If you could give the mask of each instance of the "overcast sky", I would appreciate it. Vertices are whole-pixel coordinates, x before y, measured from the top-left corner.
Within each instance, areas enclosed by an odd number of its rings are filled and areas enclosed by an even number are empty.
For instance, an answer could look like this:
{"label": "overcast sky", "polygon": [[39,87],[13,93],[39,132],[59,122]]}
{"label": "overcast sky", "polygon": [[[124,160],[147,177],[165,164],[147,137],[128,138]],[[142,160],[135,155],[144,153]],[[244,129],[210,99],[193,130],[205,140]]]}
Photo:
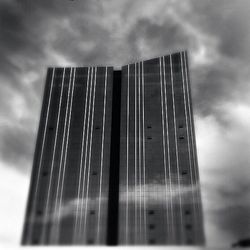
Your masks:
{"label": "overcast sky", "polygon": [[187,49],[189,53],[196,132],[207,244],[208,245],[228,246],[240,238],[250,235],[250,97],[250,48],[250,0],[100,0],[0,0],[0,193],[1,197],[0,212],[0,244],[19,244],[22,229],[35,142],[39,118],[46,71],[48,66],[114,65],[118,67],[127,63],[167,54],[179,50]]}

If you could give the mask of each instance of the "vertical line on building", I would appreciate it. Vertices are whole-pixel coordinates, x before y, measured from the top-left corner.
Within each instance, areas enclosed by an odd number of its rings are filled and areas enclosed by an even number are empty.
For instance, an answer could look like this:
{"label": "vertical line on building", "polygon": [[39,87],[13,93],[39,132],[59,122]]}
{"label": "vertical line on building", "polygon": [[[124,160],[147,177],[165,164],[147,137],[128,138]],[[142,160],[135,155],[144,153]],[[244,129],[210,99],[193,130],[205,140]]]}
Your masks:
{"label": "vertical line on building", "polygon": [[59,168],[56,188],[56,192],[55,203],[52,215],[52,228],[50,234],[50,243],[54,244],[57,240],[56,238],[58,222],[60,219],[58,216],[58,196],[60,191],[61,177],[61,170],[63,162],[64,155],[65,135],[67,129],[68,115],[68,109],[70,96],[71,88],[71,83],[72,69],[71,67],[70,72],[68,87],[68,91],[67,95],[66,108],[64,121],[63,130],[63,137],[60,155]]}
{"label": "vertical line on building", "polygon": [[186,81],[187,93],[188,100],[189,116],[190,129],[191,135],[191,142],[193,149],[192,151],[193,155],[193,159],[195,179],[194,181],[196,182],[197,180],[196,163],[195,159],[196,159],[195,155],[194,144],[194,136],[192,126],[192,116],[190,104],[189,89],[188,78],[187,74],[186,57],[184,53],[185,59],[184,58],[185,64],[185,71],[186,79],[187,83]]}
{"label": "vertical line on building", "polygon": [[136,62],[135,64],[135,74],[134,72],[135,80],[135,106],[134,104],[135,112],[135,147],[135,163],[134,168],[135,174],[134,178],[135,178],[134,190],[135,200],[135,235],[134,234],[135,239],[135,243],[137,243],[138,230],[137,223],[137,73]]}
{"label": "vertical line on building", "polygon": [[129,121],[130,115],[129,111],[130,105],[130,98],[129,94],[130,88],[130,81],[129,77],[130,71],[130,67],[128,64],[127,68],[128,72],[127,73],[127,129],[127,142],[126,149],[127,153],[126,170],[126,218],[125,233],[126,231],[125,243],[128,244],[129,242],[128,234],[129,224],[128,226],[129,220],[128,206],[129,198]]}
{"label": "vertical line on building", "polygon": [[146,175],[145,158],[145,90],[144,73],[144,63],[143,61],[141,62],[142,66],[142,109],[143,127],[143,188],[144,186],[143,190],[144,204],[143,203],[144,209],[144,239],[143,237],[144,243],[146,243],[147,227],[146,209]]}
{"label": "vertical line on building", "polygon": [[[191,140],[192,149],[193,161],[194,175],[195,173],[194,179],[196,190],[195,195],[196,193],[196,202],[198,209],[196,212],[197,215],[199,220],[201,224],[203,220],[202,213],[202,204],[200,203],[201,199],[200,189],[199,184],[199,177],[198,168],[197,155],[196,157],[197,152],[195,138],[194,123],[192,110],[191,106],[191,102],[190,91],[191,93],[190,87],[188,73],[188,68],[186,52],[184,52],[184,61],[185,71],[186,81],[187,97],[188,101],[189,119],[190,124]],[[199,225],[197,225],[197,240],[198,243],[204,243],[204,237],[202,229],[198,228]],[[198,235],[200,236],[201,234],[201,239]],[[198,230],[202,230],[200,231],[198,231]]]}
{"label": "vertical line on building", "polygon": [[173,78],[172,61],[172,55],[170,55],[170,60],[171,76],[172,94],[173,106],[174,124],[175,143],[176,157],[177,176],[178,182],[178,187],[179,201],[179,205],[180,223],[180,228],[181,234],[180,232],[181,243],[183,243],[183,238],[184,234],[183,229],[183,225],[182,208],[182,199],[181,194],[180,177],[179,163],[178,148],[177,139],[176,122],[175,105],[174,88]]}
{"label": "vertical line on building", "polygon": [[73,243],[77,243],[79,235],[78,237],[79,229],[78,230],[79,225],[79,221],[80,222],[78,218],[79,216],[79,203],[81,202],[80,210],[83,205],[82,203],[83,199],[80,200],[81,191],[82,187],[82,174],[83,156],[84,149],[85,139],[84,141],[85,135],[86,116],[87,111],[87,107],[89,96],[89,82],[90,68],[88,67],[87,75],[86,88],[85,100],[84,113],[82,134],[81,151],[80,161],[79,170],[78,191],[77,189],[76,213],[75,216],[74,228],[73,239]]}
{"label": "vertical line on building", "polygon": [[168,178],[169,190],[170,206],[171,217],[170,226],[171,230],[170,241],[169,243],[174,243],[176,238],[174,224],[174,213],[173,209],[172,192],[172,185],[171,166],[171,161],[169,145],[170,144],[169,139],[169,132],[168,119],[167,96],[166,76],[165,71],[166,71],[165,64],[165,57],[163,57],[163,64],[164,86],[165,104],[165,112],[166,126],[167,142],[167,146],[168,164]]}
{"label": "vertical line on building", "polygon": [[53,174],[54,168],[54,161],[56,148],[57,142],[58,130],[60,117],[61,111],[61,107],[63,91],[64,87],[65,69],[64,67],[63,72],[63,74],[61,86],[61,91],[60,96],[58,113],[57,118],[56,131],[53,149],[53,152],[51,165],[49,182],[48,191],[46,197],[45,209],[45,213],[43,219],[42,227],[41,242],[43,244],[45,244],[46,236],[46,231],[49,215],[48,217],[49,207],[50,197],[51,193],[50,191],[52,183]]}
{"label": "vertical line on building", "polygon": [[72,82],[71,96],[70,105],[69,118],[67,131],[66,144],[65,158],[64,161],[63,170],[62,181],[59,200],[59,208],[58,215],[59,219],[58,224],[58,231],[56,236],[57,238],[59,237],[61,220],[62,201],[62,200],[64,189],[65,172],[66,168],[68,152],[68,146],[71,123],[72,109],[72,108],[74,96],[75,82],[76,67],[75,69],[74,67],[73,84]]}
{"label": "vertical line on building", "polygon": [[107,239],[107,245],[118,245],[118,227],[119,193],[119,178],[120,156],[120,122],[121,116],[120,118],[121,110],[121,71],[114,71],[113,76],[113,92],[112,109],[111,142],[110,167],[109,185],[108,208]]}
{"label": "vertical line on building", "polygon": [[138,126],[139,130],[138,135],[139,153],[139,170],[138,178],[139,176],[139,242],[137,243],[141,244],[142,236],[142,191],[141,176],[142,176],[141,172],[142,167],[141,169],[141,78],[140,63],[138,63],[138,105]]}
{"label": "vertical line on building", "polygon": [[91,124],[90,140],[89,151],[88,168],[87,181],[86,196],[85,207],[84,224],[84,228],[83,235],[86,242],[86,229],[88,214],[87,212],[88,208],[88,203],[89,199],[88,195],[89,191],[89,179],[91,166],[92,152],[92,147],[93,129],[93,124],[95,112],[95,101],[96,85],[96,81],[97,67],[95,67],[94,70],[94,86],[92,104]]}
{"label": "vertical line on building", "polygon": [[[39,162],[38,169],[37,180],[35,186],[35,192],[33,198],[34,199],[32,204],[31,207],[31,217],[30,222],[31,222],[27,228],[27,243],[32,243],[32,231],[35,220],[35,211],[37,203],[38,189],[40,181],[40,177],[42,162],[43,157],[45,140],[47,131],[48,121],[48,116],[49,118],[51,99],[54,82],[55,67],[54,69],[53,67],[52,74],[52,78],[51,76],[49,95],[48,106],[47,106],[45,122],[44,131],[43,135],[41,152]],[[44,92],[44,101],[46,97]]]}
{"label": "vertical line on building", "polygon": [[[91,102],[92,102],[93,95],[92,91],[93,87],[93,75],[94,69],[95,68],[91,67],[90,87],[90,92],[89,103],[88,112],[87,125],[87,129],[86,136],[87,136],[86,140],[84,166],[84,174],[83,183],[82,198],[81,196],[82,201],[80,221],[79,234],[79,241],[81,242],[85,242],[85,234],[84,236],[82,231],[83,223],[86,223],[85,222],[85,216],[84,218],[84,222],[83,221],[83,214],[85,215],[85,211],[83,211],[83,208],[86,202],[86,197],[84,197],[85,189],[86,176],[87,162],[88,155],[89,141],[89,134],[90,118],[90,114],[92,106]],[[82,237],[84,238],[81,238]]]}
{"label": "vertical line on building", "polygon": [[[196,201],[194,195],[194,194],[196,191],[196,187],[193,182],[193,171],[191,161],[191,157],[189,135],[189,127],[188,120],[187,115],[188,117],[187,111],[187,107],[185,86],[185,80],[183,70],[183,61],[182,57],[183,53],[181,51],[180,54],[181,60],[182,78],[183,95],[184,103],[185,120],[186,126],[186,131],[188,146],[188,154],[189,162],[190,176],[191,188],[192,196],[193,214],[195,227],[195,231],[197,230],[197,226],[196,209]],[[196,234],[195,232],[195,236],[196,238]]]}
{"label": "vertical line on building", "polygon": [[102,191],[102,184],[103,168],[103,164],[104,146],[105,131],[106,111],[106,105],[107,87],[107,66],[105,69],[105,81],[104,94],[103,109],[102,128],[102,140],[101,153],[100,172],[99,190],[98,205],[98,212],[97,231],[97,243],[100,243],[100,227],[101,213],[101,209]]}
{"label": "vertical line on building", "polygon": [[167,174],[166,157],[166,150],[165,133],[165,129],[164,112],[164,106],[163,91],[162,68],[162,61],[161,63],[162,58],[160,56],[159,60],[160,76],[160,81],[161,99],[161,107],[162,125],[162,138],[163,150],[164,168],[164,177],[165,183],[166,201],[166,213],[167,219],[166,223],[167,231],[167,240],[168,242],[169,232],[169,224],[168,226],[169,219],[168,202],[168,193],[167,178]]}

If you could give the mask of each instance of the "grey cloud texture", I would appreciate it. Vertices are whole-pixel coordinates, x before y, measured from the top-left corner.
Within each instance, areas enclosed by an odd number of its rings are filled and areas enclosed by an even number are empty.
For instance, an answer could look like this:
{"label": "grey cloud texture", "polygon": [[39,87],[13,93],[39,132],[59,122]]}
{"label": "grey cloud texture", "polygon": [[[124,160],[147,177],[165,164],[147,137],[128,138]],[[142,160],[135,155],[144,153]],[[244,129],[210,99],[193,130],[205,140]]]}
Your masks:
{"label": "grey cloud texture", "polygon": [[[246,201],[250,196],[249,183],[249,160],[248,153],[250,146],[247,136],[249,132],[250,89],[249,80],[250,52],[249,48],[250,38],[250,2],[246,0],[188,0],[184,1],[178,0],[126,0],[122,1],[112,0],[77,0],[73,1],[65,0],[7,0],[3,0],[0,4],[0,127],[0,157],[5,169],[9,164],[22,173],[28,173],[31,168],[46,71],[47,66],[80,65],[89,65],[94,64],[119,66],[132,62],[162,55],[181,49],[188,49],[190,62],[192,91],[196,124],[201,176],[205,206],[204,210],[208,231],[215,227],[226,240],[235,239],[248,230],[246,225],[249,205]],[[214,236],[208,232],[208,243],[212,241]],[[234,226],[236,221],[241,222]]]}
{"label": "grey cloud texture", "polygon": [[[207,238],[210,239],[218,238],[214,241],[222,246],[227,243],[233,242],[242,237],[248,237],[250,221],[250,215],[248,211],[250,205],[249,201],[250,194],[249,190],[250,174],[249,168],[250,162],[249,155],[250,141],[246,139],[246,134],[250,133],[249,127],[250,123],[250,119],[245,116],[250,112],[250,108],[239,103],[225,103],[219,108],[222,115],[222,119],[217,119],[215,114],[204,117],[197,117],[197,139],[200,170],[204,210],[206,225]],[[214,234],[215,229],[220,231]],[[225,233],[225,236],[220,236]]]}

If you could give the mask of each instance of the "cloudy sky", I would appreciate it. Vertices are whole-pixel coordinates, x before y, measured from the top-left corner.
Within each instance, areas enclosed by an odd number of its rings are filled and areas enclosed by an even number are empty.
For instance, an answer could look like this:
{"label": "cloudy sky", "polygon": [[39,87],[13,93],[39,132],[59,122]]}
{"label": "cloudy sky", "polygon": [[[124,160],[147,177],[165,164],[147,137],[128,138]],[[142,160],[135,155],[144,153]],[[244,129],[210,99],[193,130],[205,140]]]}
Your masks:
{"label": "cloudy sky", "polygon": [[47,66],[112,65],[118,66],[136,61],[170,53],[179,50],[187,49],[189,54],[197,141],[207,245],[228,246],[240,238],[249,236],[250,228],[250,138],[250,48],[250,0],[245,0],[82,0],[0,0],[0,193],[1,197],[0,212],[0,244],[19,245],[24,216],[34,149]]}

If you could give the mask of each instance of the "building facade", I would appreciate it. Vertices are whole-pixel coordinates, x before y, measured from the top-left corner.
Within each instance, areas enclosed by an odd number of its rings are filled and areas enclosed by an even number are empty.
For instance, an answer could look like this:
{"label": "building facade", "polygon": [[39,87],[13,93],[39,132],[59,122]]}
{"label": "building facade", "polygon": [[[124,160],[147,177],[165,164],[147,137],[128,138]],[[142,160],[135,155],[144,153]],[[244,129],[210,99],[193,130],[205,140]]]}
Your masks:
{"label": "building facade", "polygon": [[48,69],[33,167],[28,204],[22,242],[25,245],[79,245],[91,244],[102,245],[145,245],[149,244],[164,245],[204,245],[203,223],[199,179],[188,68],[187,53],[181,52],[166,56],[123,66],[121,70],[115,70],[111,67],[53,68]]}

